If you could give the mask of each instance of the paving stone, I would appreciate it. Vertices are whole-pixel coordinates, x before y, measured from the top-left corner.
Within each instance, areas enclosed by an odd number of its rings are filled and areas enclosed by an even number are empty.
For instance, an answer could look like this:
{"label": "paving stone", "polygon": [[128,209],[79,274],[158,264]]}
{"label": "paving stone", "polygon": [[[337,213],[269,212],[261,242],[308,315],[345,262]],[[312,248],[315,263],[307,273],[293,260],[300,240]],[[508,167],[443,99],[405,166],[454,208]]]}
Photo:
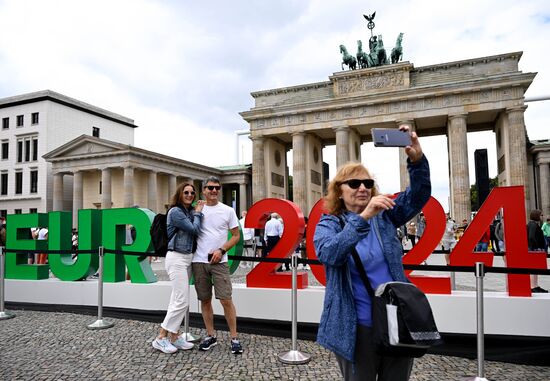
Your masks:
{"label": "paving stone", "polygon": [[[201,352],[195,349],[167,355],[153,349],[149,340],[157,333],[158,325],[153,323],[120,319],[108,319],[115,323],[114,327],[106,330],[92,331],[85,329],[90,322],[90,316],[66,313],[27,311],[19,310],[15,319],[0,321],[0,380],[114,380],[205,380],[253,381],[272,380],[340,380],[341,376],[333,354],[311,341],[298,341],[298,349],[312,354],[312,361],[304,365],[284,365],[277,360],[277,354],[291,349],[291,340],[253,334],[240,334],[245,351],[240,357],[230,353],[228,332],[218,331],[219,345],[207,352]],[[415,361],[411,380],[425,381],[444,380],[461,380],[468,376],[475,376],[477,364],[475,360],[443,356],[427,355]],[[518,365],[487,361],[485,365],[485,377],[490,380],[520,381],[529,380],[550,380],[550,367]],[[191,332],[204,336],[206,331],[192,327]]]}

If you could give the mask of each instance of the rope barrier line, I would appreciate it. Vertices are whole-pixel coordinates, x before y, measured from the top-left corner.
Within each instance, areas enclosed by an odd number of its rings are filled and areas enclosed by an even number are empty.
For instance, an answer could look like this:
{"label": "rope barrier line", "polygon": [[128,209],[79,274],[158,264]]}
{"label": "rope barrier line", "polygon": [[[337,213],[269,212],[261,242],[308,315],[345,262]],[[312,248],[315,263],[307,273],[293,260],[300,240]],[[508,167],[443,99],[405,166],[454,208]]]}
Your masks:
{"label": "rope barrier line", "polygon": [[[437,271],[452,272],[475,272],[475,266],[430,265],[423,265],[403,264],[405,270]],[[550,275],[550,269],[521,268],[501,267],[485,266],[485,273],[515,274],[524,275],[526,274]],[[3,251],[7,253],[30,254],[38,253],[51,254],[98,254],[98,249],[72,251],[73,250],[31,250],[9,249],[7,248]],[[291,264],[291,258],[249,257],[251,256],[233,255],[228,258],[234,260],[262,263],[261,262],[271,263]],[[123,251],[123,250],[104,248],[104,254],[111,254],[141,256],[155,256],[155,254],[150,252]],[[309,259],[305,259],[298,257],[297,260],[298,264],[309,265],[323,265],[319,260]],[[442,250],[441,253],[449,253]]]}

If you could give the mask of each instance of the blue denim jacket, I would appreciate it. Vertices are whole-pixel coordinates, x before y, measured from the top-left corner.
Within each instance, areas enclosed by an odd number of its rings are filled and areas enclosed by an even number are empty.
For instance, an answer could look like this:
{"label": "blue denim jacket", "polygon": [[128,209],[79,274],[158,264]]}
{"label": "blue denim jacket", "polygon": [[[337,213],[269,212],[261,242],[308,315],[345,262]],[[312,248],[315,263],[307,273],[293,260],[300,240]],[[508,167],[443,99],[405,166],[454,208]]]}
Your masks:
{"label": "blue denim jacket", "polygon": [[317,225],[314,237],[314,244],[319,260],[323,263],[326,274],[326,285],[324,303],[317,338],[318,343],[349,361],[354,361],[357,320],[348,261],[352,248],[361,240],[371,233],[377,234],[383,250],[393,280],[407,282],[402,265],[402,246],[396,234],[396,228],[404,224],[421,211],[431,195],[431,186],[428,160],[424,157],[415,163],[408,162],[408,169],[411,185],[395,199],[396,204],[394,208],[383,212],[371,219],[372,223],[368,224],[363,218],[353,212],[345,211],[342,215],[346,223],[343,230],[338,215],[323,215]]}
{"label": "blue denim jacket", "polygon": [[178,207],[172,207],[167,214],[167,229],[168,237],[173,235],[168,244],[168,250],[175,251],[181,253],[191,254],[193,250],[193,245],[196,238],[200,231],[203,214],[194,212],[193,209],[188,210]]}

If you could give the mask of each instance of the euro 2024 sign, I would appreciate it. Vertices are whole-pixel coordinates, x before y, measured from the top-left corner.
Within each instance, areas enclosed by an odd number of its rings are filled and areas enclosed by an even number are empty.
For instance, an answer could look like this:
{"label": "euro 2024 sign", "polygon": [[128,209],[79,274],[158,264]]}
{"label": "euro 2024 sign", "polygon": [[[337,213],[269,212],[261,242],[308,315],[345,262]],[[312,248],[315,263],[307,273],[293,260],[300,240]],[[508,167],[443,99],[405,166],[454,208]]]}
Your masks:
{"label": "euro 2024 sign", "polygon": [[[7,246],[10,250],[21,250],[39,252],[43,250],[67,252],[49,256],[49,265],[27,265],[27,255],[8,252],[6,256],[6,278],[34,280],[47,279],[50,271],[62,281],[81,281],[98,270],[98,255],[90,252],[101,246],[113,250],[148,253],[152,251],[149,230],[155,214],[148,209],[122,208],[101,210],[80,210],[78,215],[79,253],[75,261],[68,252],[71,247],[72,214],[68,212],[55,212],[32,214],[8,215],[7,220]],[[494,254],[474,252],[475,246],[498,212],[502,210],[506,248],[506,266],[513,268],[547,269],[546,252],[528,252],[523,186],[494,188],[457,244],[450,254],[450,265],[461,266],[472,266],[477,262],[482,262],[487,266],[493,266]],[[248,212],[244,227],[262,229],[270,212],[276,212],[281,216],[285,226],[282,237],[270,254],[270,258],[285,258],[294,252],[302,239],[306,229],[303,213],[296,204],[284,199],[264,199],[254,204]],[[444,233],[446,218],[442,205],[432,196],[423,209],[426,220],[426,228],[418,243],[403,258],[403,264],[420,264],[436,249]],[[105,253],[104,282],[121,282],[126,280],[126,269],[133,283],[151,283],[157,280],[147,259],[148,254],[140,255],[130,255]],[[275,272],[278,263],[262,262],[252,269],[246,277],[247,287],[273,288],[291,288],[291,274]],[[449,276],[417,276],[406,270],[409,279],[427,293],[451,294],[451,284]],[[323,211],[323,204],[321,199],[311,210],[306,236],[307,259],[317,259],[313,243],[314,231]],[[509,296],[531,296],[531,288],[528,274],[507,274]],[[31,227],[48,226],[48,240],[33,240],[28,233]],[[242,237],[240,243],[229,252],[231,272],[235,272],[239,262],[231,259],[231,255],[242,255]],[[321,284],[327,283],[322,265],[311,265],[312,273]],[[126,244],[126,225],[133,225],[137,231],[134,243]],[[298,272],[298,288],[308,287],[307,272]]]}

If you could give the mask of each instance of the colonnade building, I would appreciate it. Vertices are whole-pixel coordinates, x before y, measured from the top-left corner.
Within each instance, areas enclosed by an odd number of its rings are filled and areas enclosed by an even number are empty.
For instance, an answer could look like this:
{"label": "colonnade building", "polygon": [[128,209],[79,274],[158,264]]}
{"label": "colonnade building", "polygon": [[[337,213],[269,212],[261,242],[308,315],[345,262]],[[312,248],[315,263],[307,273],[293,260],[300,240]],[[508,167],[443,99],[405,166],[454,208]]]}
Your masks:
{"label": "colonnade building", "polygon": [[[550,180],[548,155],[544,154],[550,147],[543,143],[537,152],[529,152],[524,117],[525,110],[524,95],[537,73],[523,73],[517,68],[522,52],[503,54],[415,68],[409,61],[380,67],[334,73],[328,81],[255,92],[251,94],[255,101],[254,107],[240,114],[249,123],[253,148],[252,180],[254,201],[269,197],[288,197],[286,153],[292,148],[293,174],[292,199],[306,214],[324,192],[322,148],[326,145],[336,145],[336,166],[349,161],[361,161],[361,144],[371,141],[371,128],[396,128],[401,124],[406,124],[420,136],[446,135],[448,144],[450,211],[455,221],[470,220],[471,212],[467,138],[468,132],[489,130],[495,132],[498,168],[498,181],[500,186],[525,185],[526,207],[530,209],[536,206],[550,212],[549,184]],[[408,184],[404,149],[400,149],[400,186],[403,191]],[[529,170],[529,164],[537,168]]]}

